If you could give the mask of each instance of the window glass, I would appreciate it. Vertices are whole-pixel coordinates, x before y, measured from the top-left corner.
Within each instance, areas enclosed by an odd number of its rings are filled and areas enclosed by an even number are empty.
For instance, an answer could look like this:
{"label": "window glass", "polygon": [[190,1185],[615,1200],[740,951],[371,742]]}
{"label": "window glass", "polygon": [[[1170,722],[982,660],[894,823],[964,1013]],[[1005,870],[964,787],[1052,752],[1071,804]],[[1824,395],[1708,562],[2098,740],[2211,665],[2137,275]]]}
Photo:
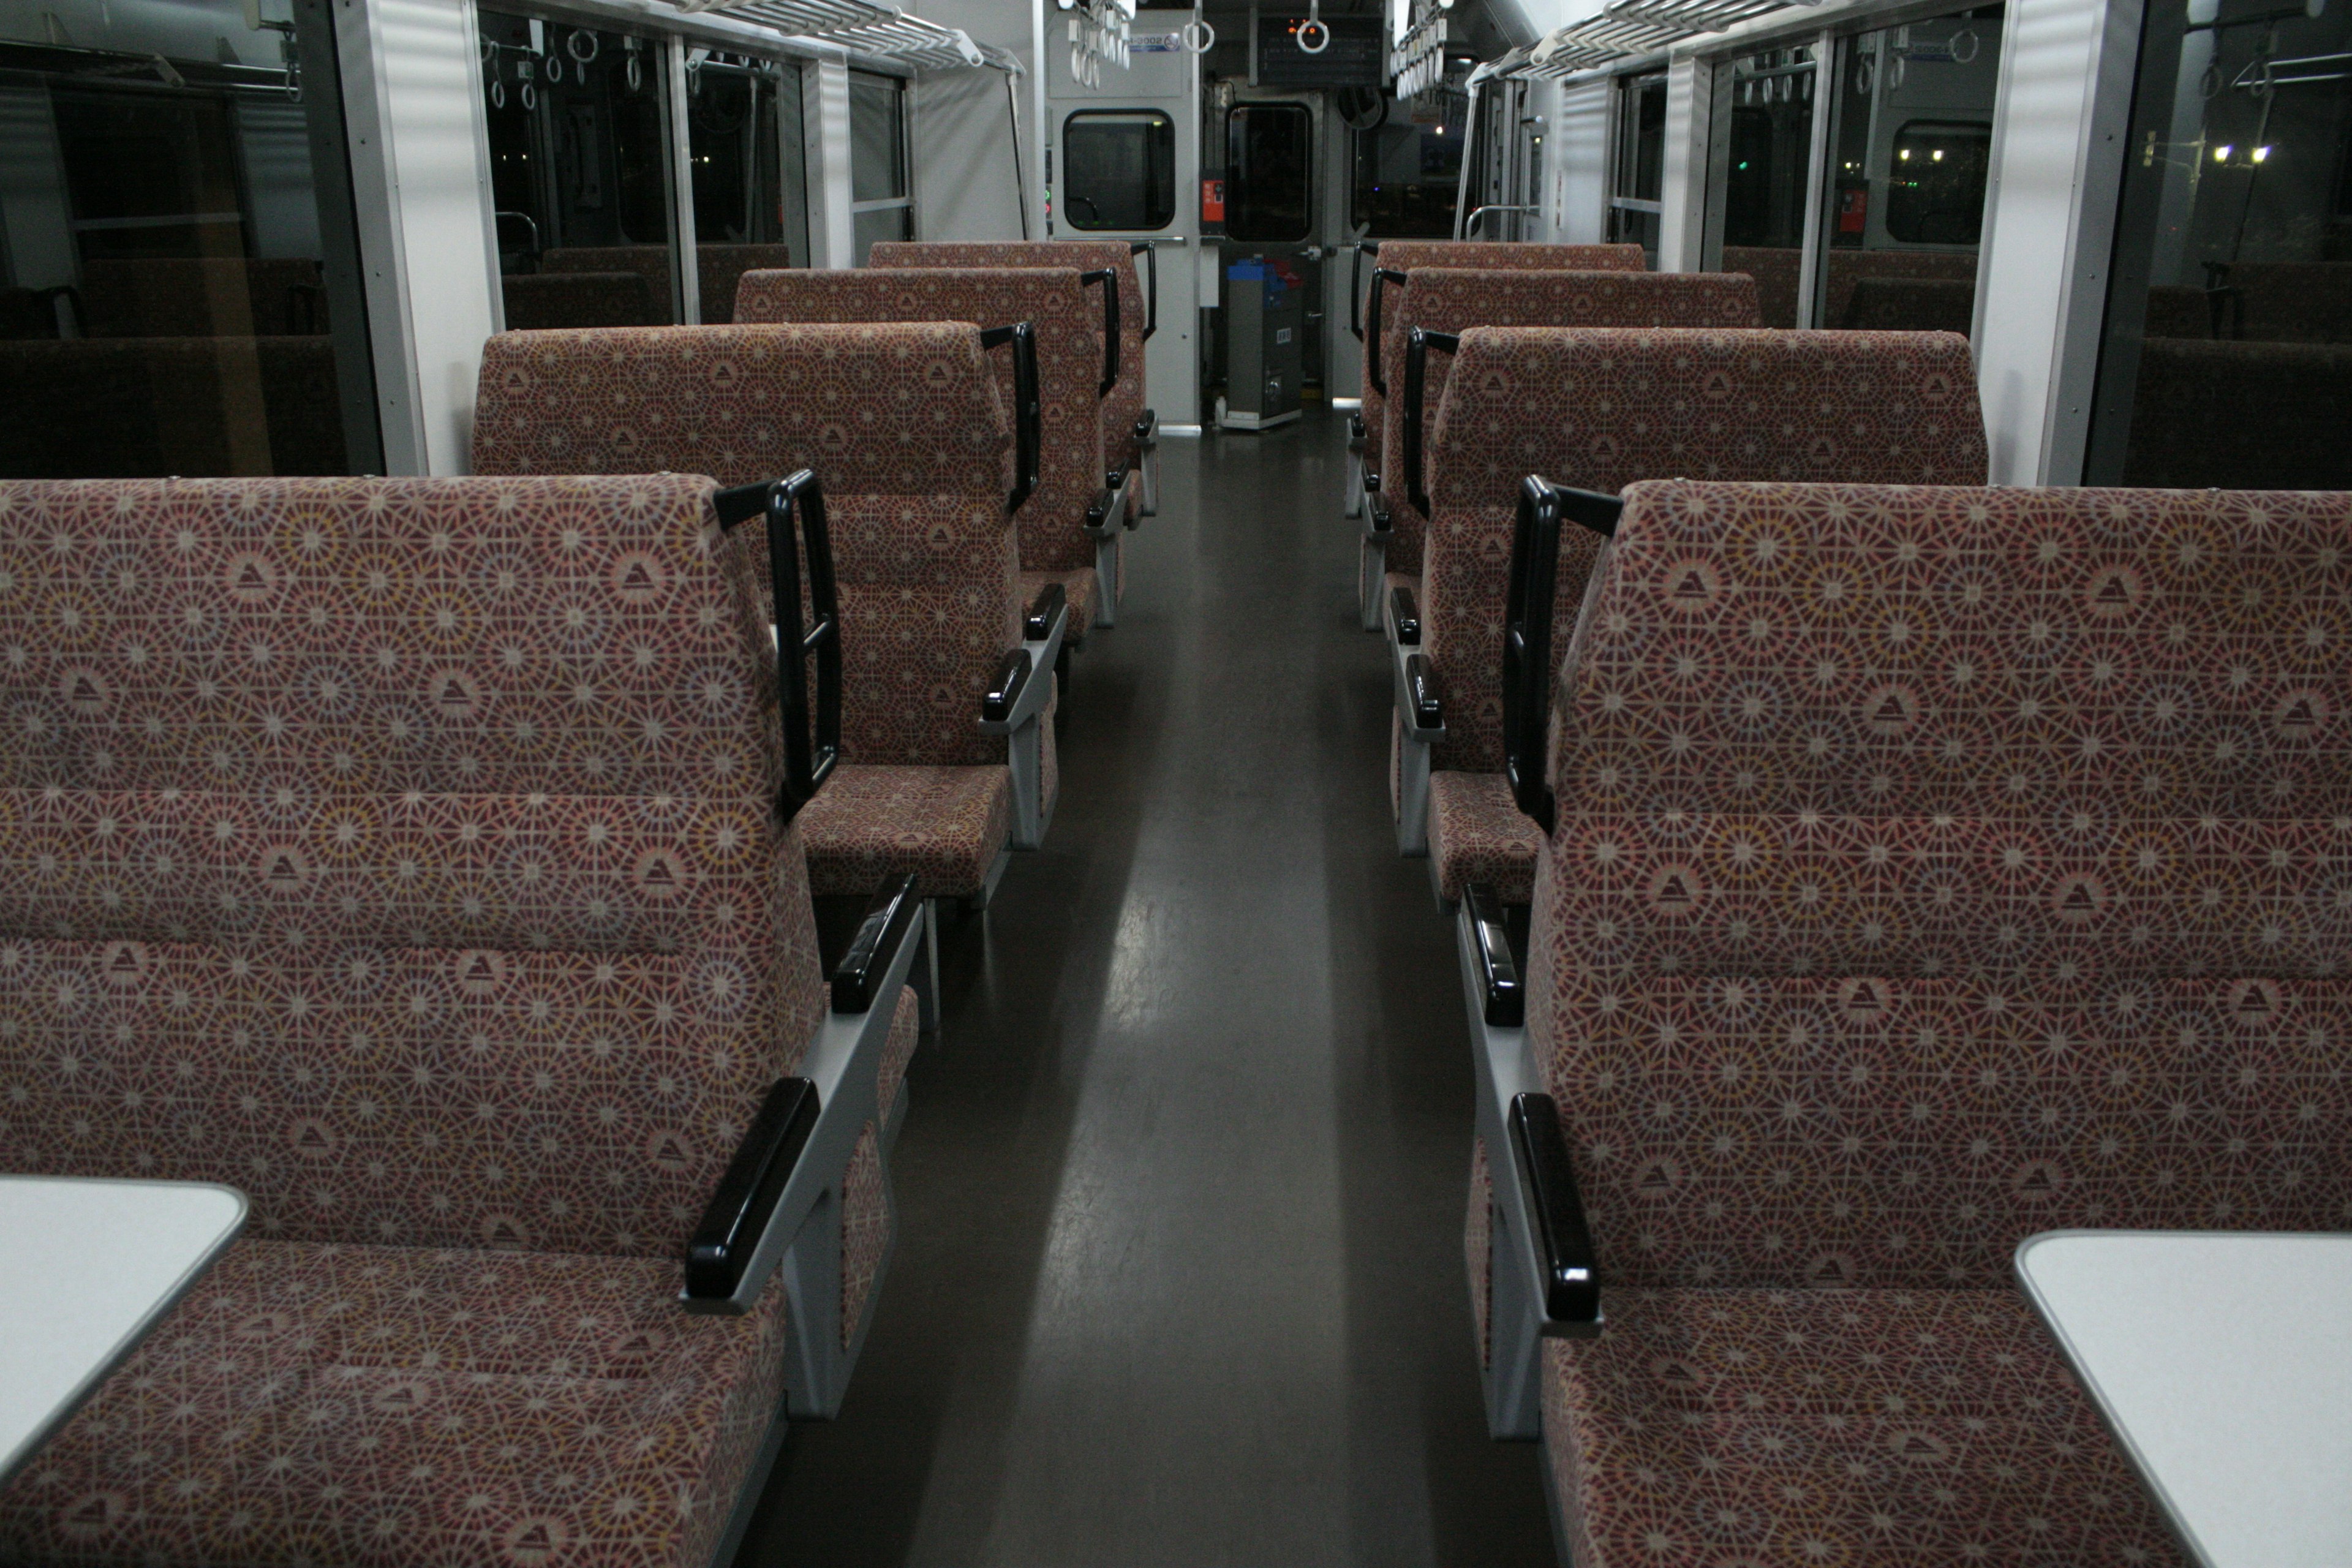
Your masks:
{"label": "window glass", "polygon": [[1310,231],[1311,115],[1306,105],[1286,103],[1237,105],[1227,112],[1226,234],[1234,240],[1270,242],[1305,241]]}
{"label": "window glass", "polygon": [[1663,73],[1619,79],[1618,106],[1614,144],[1609,238],[1612,242],[1642,244],[1651,267],[1655,268],[1661,227],[1666,94],[1666,79]]}
{"label": "window glass", "polygon": [[49,46],[0,41],[0,478],[103,478],[353,473],[381,470],[382,458],[331,16],[322,0],[266,0],[253,27],[236,11],[73,0],[44,0]]}
{"label": "window glass", "polygon": [[478,12],[488,145],[506,321],[509,329],[670,324],[677,319],[662,53],[657,40],[486,10]]}
{"label": "window glass", "polygon": [[1175,216],[1175,126],[1169,115],[1157,111],[1086,110],[1069,114],[1063,126],[1064,212],[1073,228],[1087,230],[1153,230],[1170,226]]}
{"label": "window glass", "polygon": [[2191,24],[2179,7],[2149,7],[2140,50],[2085,482],[2188,488],[2352,489],[2352,10],[2338,3],[2314,16],[2297,7],[2271,7]]}
{"label": "window glass", "polygon": [[854,202],[906,198],[909,194],[902,120],[903,85],[898,79],[854,71],[849,76],[852,193]]}
{"label": "window glass", "polygon": [[1818,269],[1812,325],[1836,329],[1938,330],[1967,333],[1972,329],[1978,255],[1989,174],[1990,133],[2002,39],[2003,9],[1996,5],[1860,35],[1841,45],[1832,93],[1822,264]]}
{"label": "window glass", "polygon": [[1761,321],[1768,327],[1792,328],[1796,322],[1818,71],[1811,45],[1746,56],[1717,75],[1719,133],[1715,142],[1709,190],[1711,217],[1720,224],[1721,270],[1750,274],[1757,281]]}
{"label": "window glass", "polygon": [[1442,94],[1423,94],[1412,100],[1410,121],[1401,119],[1405,106],[1391,106],[1390,121],[1353,133],[1354,176],[1350,224],[1373,238],[1402,237],[1449,238],[1453,234],[1465,139],[1466,97],[1450,90]]}
{"label": "window glass", "polygon": [[805,216],[798,180],[786,184],[786,168],[797,169],[800,158],[799,71],[773,62],[690,55],[687,68],[687,108],[701,321],[730,322],[737,284],[745,270],[789,267],[795,253],[805,257]]}

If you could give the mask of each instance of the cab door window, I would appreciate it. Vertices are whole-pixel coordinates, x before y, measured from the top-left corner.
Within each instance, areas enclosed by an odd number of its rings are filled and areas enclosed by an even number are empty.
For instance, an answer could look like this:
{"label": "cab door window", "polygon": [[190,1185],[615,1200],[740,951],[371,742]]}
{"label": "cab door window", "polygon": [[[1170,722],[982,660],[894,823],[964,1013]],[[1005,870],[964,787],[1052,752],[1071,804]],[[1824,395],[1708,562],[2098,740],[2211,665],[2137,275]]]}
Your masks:
{"label": "cab door window", "polygon": [[1063,124],[1064,212],[1072,228],[1083,230],[1146,231],[1167,227],[1175,216],[1175,125],[1167,114],[1155,110],[1082,110],[1070,114]]}

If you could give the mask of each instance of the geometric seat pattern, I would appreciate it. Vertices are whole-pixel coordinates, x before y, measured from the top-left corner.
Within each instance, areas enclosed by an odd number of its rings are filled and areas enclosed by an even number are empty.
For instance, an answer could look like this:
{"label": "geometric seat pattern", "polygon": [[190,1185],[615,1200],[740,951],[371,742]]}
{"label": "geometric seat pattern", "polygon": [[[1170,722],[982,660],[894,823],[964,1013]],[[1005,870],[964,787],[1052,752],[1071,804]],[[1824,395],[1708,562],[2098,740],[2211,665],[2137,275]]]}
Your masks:
{"label": "geometric seat pattern", "polygon": [[[1838,1525],[1855,1562],[1959,1561],[1974,1541],[2000,1561],[2168,1561],[2133,1509],[2097,1515],[2119,1469],[2070,1385],[2053,1373],[2003,1393],[2010,1369],[2053,1354],[2012,1291],[2010,1257],[2024,1236],[2063,1226],[2331,1230],[2352,1225],[2352,1085],[2341,1043],[2352,1027],[2352,495],[1674,482],[1633,485],[1565,658],[1553,721],[1559,824],[1538,868],[1527,1016],[1531,1048],[1562,1113],[1607,1294],[1603,1338],[1550,1350],[1553,1458],[1577,1528],[1619,1562],[1637,1524],[1670,1531],[1654,1478],[1711,1457],[1719,1485],[1756,1504],[1706,1550],[1809,1562],[1780,1532]],[[1921,1479],[1823,1492],[1838,1455],[1864,1467],[1869,1429],[1823,1426],[1837,1383],[1932,1410],[1936,1384],[1973,1384],[1993,1447],[1947,1423],[1882,1450]],[[1727,1375],[1742,1344],[1765,1395],[1806,1405],[1769,1446],[1707,1417],[1664,1419],[1641,1378]],[[1884,1348],[1879,1363],[1803,1344],[1779,1372],[1762,1356],[1811,1323]],[[1860,1533],[1866,1498],[1889,1499],[1881,1537]],[[1933,1343],[1923,1371],[1904,1371],[1894,1352]]]}
{"label": "geometric seat pattern", "polygon": [[[1465,333],[1437,421],[1429,483],[1434,514],[1421,594],[1424,652],[1445,687],[1448,736],[1433,750],[1433,770],[1499,773],[1504,763],[1500,701],[1504,620],[1516,488],[1529,473],[1588,491],[1616,492],[1636,479],[1669,477],[1976,485],[1985,480],[1988,454],[1967,342],[1952,335],[1759,331],[1478,330]],[[1561,530],[1552,647],[1564,648],[1582,601],[1599,539],[1572,525]],[[1538,832],[1521,818],[1527,870],[1505,887],[1525,898]],[[1436,874],[1448,900],[1473,876],[1438,855]],[[1468,843],[1468,825],[1444,837]]]}
{"label": "geometric seat pattern", "polygon": [[[1417,269],[1437,268],[1489,271],[1536,271],[1557,270],[1643,272],[1648,268],[1645,254],[1637,244],[1552,245],[1514,242],[1392,240],[1381,242],[1372,262],[1384,270],[1406,273],[1409,280]],[[1360,372],[1361,415],[1366,434],[1365,467],[1373,473],[1386,472],[1381,461],[1386,421],[1385,398],[1370,379],[1371,365],[1367,354]],[[1402,393],[1402,335],[1391,345],[1384,321],[1381,354],[1381,375],[1401,399]],[[1383,302],[1383,316],[1396,301],[1392,292]],[[1399,357],[1391,358],[1391,345]]]}
{"label": "geometric seat pattern", "polygon": [[[1012,481],[1010,422],[974,326],[942,321],[836,325],[744,324],[683,329],[573,331],[497,334],[485,344],[473,450],[478,472],[704,472],[726,486],[777,478],[809,466],[823,484],[843,631],[841,763],[831,786],[849,786],[856,767],[971,767],[1006,776],[1005,741],[978,730],[979,701],[1020,630],[1017,541],[1004,504]],[[957,824],[921,825],[909,841],[905,822],[850,823],[838,809],[797,820],[818,881],[841,889],[857,866],[857,891],[872,891],[888,874],[917,873],[929,897],[943,894],[942,855],[967,836]],[[961,856],[959,887],[997,858],[1004,838]],[[739,289],[738,313],[753,312],[762,279],[809,274],[751,272]],[[877,863],[872,846],[906,840],[903,854]],[[755,519],[737,530],[764,550],[764,525]]]}
{"label": "geometric seat pattern", "polygon": [[[1072,604],[1069,625],[1074,633],[1091,626],[1097,593],[1094,541],[1083,531],[1087,509],[1102,488],[1106,436],[1098,387],[1104,361],[1102,300],[1097,289],[1081,286],[1066,258],[1061,268],[773,270],[749,274],[738,289],[737,317],[746,322],[826,323],[967,321],[984,329],[1026,321],[1035,327],[1040,438],[1037,485],[1017,513],[1024,597],[1032,597],[1047,581],[1061,582]],[[1005,406],[1015,404],[1013,356],[1010,351],[992,354]]]}
{"label": "geometric seat pattern", "polygon": [[[1103,455],[1107,469],[1131,466],[1138,455],[1132,429],[1145,410],[1145,331],[1150,305],[1142,291],[1131,246],[1127,240],[1057,240],[1046,242],[881,241],[871,246],[866,266],[874,269],[997,268],[1110,269],[1118,293],[1120,347],[1118,382],[1103,404]],[[1089,293],[1099,322],[1100,301]],[[1072,629],[1085,625],[1073,612]]]}
{"label": "geometric seat pattern", "polygon": [[[247,1236],[0,1499],[0,1552],[45,1561],[698,1563],[740,1484],[782,1378],[782,1289],[744,1318],[685,1318],[675,1302],[684,1244],[769,1085],[795,1068],[826,1006],[798,833],[772,812],[781,761],[761,547],[717,527],[706,479],[644,478],[58,482],[0,485],[0,1160],[10,1172],[226,1181],[251,1200]],[[845,1237],[888,1210],[878,1180]]]}
{"label": "geometric seat pattern", "polygon": [[[1387,548],[1388,569],[1417,576],[1422,573],[1425,520],[1410,497],[1402,445],[1407,340],[1413,328],[1454,334],[1476,328],[1567,329],[1752,329],[1758,325],[1753,280],[1741,275],[1559,270],[1495,272],[1424,266],[1386,307],[1381,363],[1395,395],[1383,405],[1382,449],[1394,456],[1383,479],[1393,531]],[[1423,406],[1424,487],[1435,449],[1433,434],[1454,366],[1452,355],[1434,351],[1426,355]],[[1598,436],[1615,422],[1590,403],[1570,414],[1567,405],[1552,401],[1562,416],[1537,421],[1546,435],[1564,418],[1577,418]],[[1496,439],[1539,440],[1514,421],[1487,435]],[[1521,378],[1520,390],[1532,396],[1532,384]]]}

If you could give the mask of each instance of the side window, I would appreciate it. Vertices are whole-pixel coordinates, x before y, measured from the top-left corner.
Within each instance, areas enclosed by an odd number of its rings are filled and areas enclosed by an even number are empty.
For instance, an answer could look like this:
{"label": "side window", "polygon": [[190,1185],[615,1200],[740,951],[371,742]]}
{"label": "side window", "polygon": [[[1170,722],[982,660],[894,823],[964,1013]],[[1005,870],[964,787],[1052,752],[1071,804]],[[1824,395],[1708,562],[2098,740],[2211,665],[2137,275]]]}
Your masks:
{"label": "side window", "polygon": [[686,70],[688,126],[700,320],[709,323],[731,322],[737,285],[745,270],[786,268],[808,257],[801,154],[800,74],[796,67],[756,59],[698,56],[691,50]]}
{"label": "side window", "polygon": [[1819,74],[1813,45],[1798,45],[1740,58],[1717,73],[1717,134],[1711,152],[1707,212],[1711,241],[1720,240],[1719,269],[1749,274],[1756,279],[1762,324],[1771,328],[1796,326],[1809,192],[1810,154]]}
{"label": "side window", "polygon": [[1895,138],[1895,162],[1888,184],[1886,227],[1891,238],[1915,244],[1976,245],[1981,234],[1992,127],[1987,122],[1911,121],[1900,127]]}
{"label": "side window", "polygon": [[860,71],[849,72],[853,254],[861,266],[874,241],[915,239],[905,106],[905,83],[897,78]]}
{"label": "side window", "polygon": [[1154,231],[1170,226],[1175,216],[1175,127],[1172,119],[1159,110],[1081,110],[1069,115],[1063,124],[1063,211],[1072,227],[1082,230]]}
{"label": "side window", "polygon": [[1227,112],[1227,235],[1234,240],[1283,243],[1306,240],[1310,231],[1311,115],[1306,105],[1291,103],[1237,104]]}
{"label": "side window", "polygon": [[1666,94],[1666,79],[1663,73],[1620,79],[1614,141],[1609,235],[1611,241],[1642,244],[1651,267],[1655,268],[1661,229]]}

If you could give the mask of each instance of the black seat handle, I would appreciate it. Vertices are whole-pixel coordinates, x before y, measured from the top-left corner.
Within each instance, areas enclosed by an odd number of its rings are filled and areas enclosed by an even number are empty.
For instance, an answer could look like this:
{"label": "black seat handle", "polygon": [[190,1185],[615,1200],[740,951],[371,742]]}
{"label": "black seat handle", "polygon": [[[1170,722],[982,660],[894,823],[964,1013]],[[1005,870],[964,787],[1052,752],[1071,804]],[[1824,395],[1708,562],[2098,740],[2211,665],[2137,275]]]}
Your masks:
{"label": "black seat handle", "polygon": [[1116,385],[1119,377],[1120,326],[1118,294],[1115,274],[1110,268],[1086,271],[1079,276],[1082,286],[1102,285],[1104,301],[1105,362],[1104,374],[1097,390],[1098,398],[1108,396]]}
{"label": "black seat handle", "polygon": [[[776,645],[776,679],[785,763],[776,806],[780,822],[789,822],[824,784],[839,762],[842,708],[842,654],[837,589],[821,485],[814,470],[803,468],[786,478],[722,489],[713,498],[722,531],[763,513],[767,528]],[[806,557],[811,623],[803,628],[801,582],[803,548]],[[813,705],[808,667],[812,654],[816,663]]]}
{"label": "black seat handle", "polygon": [[1383,285],[1391,281],[1401,288],[1406,285],[1407,276],[1403,271],[1376,267],[1366,306],[1365,331],[1367,376],[1372,388],[1382,397],[1388,396],[1388,389],[1381,373],[1381,350]]}
{"label": "black seat handle", "polygon": [[1354,337],[1361,343],[1366,341],[1366,331],[1362,317],[1361,281],[1362,262],[1367,254],[1377,257],[1379,241],[1361,241],[1357,244],[1351,255],[1349,287],[1349,327]]}
{"label": "black seat handle", "polygon": [[1144,286],[1146,289],[1146,321],[1139,337],[1147,342],[1157,331],[1157,310],[1159,292],[1157,285],[1157,247],[1152,241],[1130,241],[1130,256],[1140,255],[1146,258],[1148,264],[1149,280]]}
{"label": "black seat handle", "polygon": [[1025,321],[982,331],[981,340],[984,352],[1010,343],[1013,347],[1016,406],[1015,416],[1016,474],[1014,487],[1008,500],[1008,511],[1017,511],[1037,487],[1042,437],[1034,326]]}
{"label": "black seat handle", "polygon": [[1432,349],[1450,353],[1459,353],[1459,334],[1437,332],[1416,327],[1408,333],[1402,416],[1402,439],[1407,496],[1425,520],[1430,514],[1430,501],[1423,484],[1423,418],[1427,355]]}
{"label": "black seat handle", "polygon": [[1507,779],[1517,808],[1549,835],[1555,825],[1555,801],[1544,776],[1553,670],[1552,628],[1560,528],[1563,521],[1573,521],[1605,538],[1613,536],[1622,504],[1618,497],[1559,486],[1538,475],[1523,479],[1517,500],[1506,607],[1502,698]]}

